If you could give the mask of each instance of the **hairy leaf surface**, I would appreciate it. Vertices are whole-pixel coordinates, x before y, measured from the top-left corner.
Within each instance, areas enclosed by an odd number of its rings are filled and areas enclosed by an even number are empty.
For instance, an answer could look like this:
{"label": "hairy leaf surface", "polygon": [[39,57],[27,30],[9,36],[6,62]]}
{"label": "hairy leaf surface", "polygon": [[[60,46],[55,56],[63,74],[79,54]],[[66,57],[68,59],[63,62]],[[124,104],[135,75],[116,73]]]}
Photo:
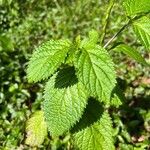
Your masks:
{"label": "hairy leaf surface", "polygon": [[141,42],[147,49],[148,50],[150,51],[150,19],[147,17],[143,17],[133,23],[134,29],[135,32],[137,36]]}
{"label": "hairy leaf surface", "polygon": [[[66,82],[63,79],[67,77],[58,78],[58,82],[57,79],[56,81],[58,73],[51,78],[50,79],[46,85],[44,98],[45,98],[44,104],[43,107],[45,115],[46,120],[48,125],[48,128],[50,132],[53,136],[57,136],[63,134],[64,132],[69,130],[71,126],[75,124],[81,117],[84,109],[86,106],[88,95],[83,85],[84,84],[79,83],[79,82],[73,85],[63,88],[62,87],[66,86]],[[63,72],[65,73],[61,75],[64,76],[68,73],[67,72]]]}
{"label": "hairy leaf surface", "polygon": [[97,122],[82,130],[74,134],[74,139],[75,147],[79,148],[81,150],[114,150],[114,144],[112,134],[113,130],[112,127],[112,123],[108,113],[104,111],[101,117]]}
{"label": "hairy leaf surface", "polygon": [[141,55],[139,52],[127,45],[123,44],[119,45],[113,49],[118,52],[123,52],[124,53],[138,62],[143,64],[146,65],[147,65],[146,61],[145,60]]}
{"label": "hairy leaf surface", "polygon": [[30,145],[31,146],[38,146],[43,143],[45,136],[46,138],[47,132],[47,127],[46,123],[44,119],[44,113],[42,111],[38,111],[36,112],[32,115],[32,116],[27,122],[26,129],[27,135],[26,144]]}
{"label": "hairy leaf surface", "polygon": [[150,0],[124,0],[124,6],[126,10],[127,15],[130,16],[137,15],[135,14],[149,12],[150,10]]}
{"label": "hairy leaf surface", "polygon": [[52,40],[45,43],[38,48],[36,50],[32,55],[28,65],[27,71],[27,75],[28,79],[31,83],[32,81],[36,82],[39,81],[48,77],[56,71],[61,64],[63,61],[64,63],[65,58],[70,46],[70,42],[67,40],[60,40],[56,41]]}
{"label": "hairy leaf surface", "polygon": [[79,80],[80,81],[84,84],[92,96],[97,97],[101,101],[103,101],[109,104],[110,100],[111,93],[113,88],[114,88],[116,80],[115,81],[115,76],[114,65],[106,50],[99,46],[94,45],[96,46],[91,49],[86,49],[82,48],[76,56],[75,61],[75,65],[77,69],[77,72]]}

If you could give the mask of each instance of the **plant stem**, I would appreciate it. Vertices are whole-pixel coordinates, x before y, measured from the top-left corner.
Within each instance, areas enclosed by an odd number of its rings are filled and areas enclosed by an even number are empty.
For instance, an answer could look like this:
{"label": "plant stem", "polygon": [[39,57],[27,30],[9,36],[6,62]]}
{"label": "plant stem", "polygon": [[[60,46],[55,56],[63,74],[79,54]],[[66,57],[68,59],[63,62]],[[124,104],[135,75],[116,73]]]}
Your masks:
{"label": "plant stem", "polygon": [[104,46],[105,49],[118,35],[127,27],[128,27],[131,22],[131,20],[130,20],[116,33]]}
{"label": "plant stem", "polygon": [[108,7],[106,11],[106,15],[103,20],[103,25],[102,34],[100,40],[100,44],[103,45],[106,33],[106,31],[108,24],[110,14],[115,1],[116,0],[109,0],[109,2]]}
{"label": "plant stem", "polygon": [[133,18],[128,20],[128,22],[124,25],[122,27],[109,41],[104,45],[104,48],[106,48],[118,35],[123,31],[131,24],[136,20],[137,20],[142,17],[147,15],[148,14],[150,13],[148,12],[143,14],[142,14],[138,16],[136,16]]}

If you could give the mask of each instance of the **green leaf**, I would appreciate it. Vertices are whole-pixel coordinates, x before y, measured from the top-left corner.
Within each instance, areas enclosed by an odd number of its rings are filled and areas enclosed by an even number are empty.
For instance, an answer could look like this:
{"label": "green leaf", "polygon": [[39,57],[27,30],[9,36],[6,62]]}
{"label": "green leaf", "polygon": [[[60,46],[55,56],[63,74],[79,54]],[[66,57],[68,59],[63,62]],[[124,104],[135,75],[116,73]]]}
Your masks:
{"label": "green leaf", "polygon": [[85,38],[85,39],[81,41],[80,36],[77,36],[75,40],[74,45],[73,44],[68,53],[67,61],[68,65],[70,63],[72,63],[74,56],[74,55],[79,48],[82,47],[86,47],[84,48],[89,49],[95,46],[95,45],[98,41],[99,36],[97,32],[98,31],[92,30],[89,32],[89,38]]}
{"label": "green leaf", "polygon": [[92,29],[89,33],[89,38],[91,42],[96,44],[98,41],[99,36],[97,31],[93,30]]}
{"label": "green leaf", "polygon": [[102,116],[101,117],[97,122],[74,134],[73,138],[75,145],[75,147],[79,148],[81,150],[112,150],[116,149],[114,147],[113,136],[112,138],[113,131],[111,119],[109,116],[110,115],[106,112],[103,112]]}
{"label": "green leaf", "polygon": [[133,145],[121,143],[120,142],[119,146],[121,149],[122,150],[134,150],[134,149]]}
{"label": "green leaf", "polygon": [[108,104],[110,103],[110,99],[111,93],[114,87],[116,82],[115,77],[114,65],[106,50],[99,46],[95,45],[96,46],[91,49],[89,49],[87,50],[83,48],[77,54],[74,61],[78,76],[79,81],[83,83],[86,87],[89,92],[93,97],[98,97],[99,100],[104,102]]}
{"label": "green leaf", "polygon": [[125,8],[126,12],[128,16],[133,16],[140,13],[145,13],[150,11],[150,0],[124,0],[124,4],[123,4]]}
{"label": "green leaf", "polygon": [[120,85],[116,85],[116,86],[113,90],[111,98],[111,105],[116,107],[117,109],[121,104],[122,106],[122,104],[125,99],[125,97],[122,90],[119,86]]}
{"label": "green leaf", "polygon": [[27,122],[26,127],[27,137],[25,143],[31,146],[38,146],[43,143],[44,139],[47,135],[47,127],[46,123],[44,119],[44,116],[42,111],[38,111],[36,112],[32,115],[32,116]]}
{"label": "green leaf", "polygon": [[60,40],[56,41],[52,40],[45,43],[38,48],[37,48],[35,52],[33,53],[28,65],[27,72],[27,76],[29,81],[32,82],[32,81],[36,82],[47,78],[56,71],[61,64],[62,63],[64,62],[65,58],[70,47],[70,42],[67,40]]}
{"label": "green leaf", "polygon": [[[87,101],[88,97],[88,93],[87,93],[83,84],[77,82],[75,77],[71,78],[70,72],[74,72],[71,67],[69,72],[69,70],[70,69],[66,68],[61,71],[57,73],[51,78],[50,79],[46,85],[44,98],[45,98],[43,106],[44,111],[46,120],[48,125],[48,128],[52,136],[58,136],[69,130],[81,117],[84,109],[86,106]],[[67,87],[68,83],[70,85]]]}
{"label": "green leaf", "polygon": [[84,47],[86,49],[90,49],[95,46],[98,41],[99,36],[97,31],[93,30],[92,29],[89,33],[89,38],[84,38],[86,39],[82,40],[81,45],[81,47]]}
{"label": "green leaf", "polygon": [[133,24],[134,30],[137,36],[141,42],[146,48],[150,53],[150,19],[147,17],[144,17],[140,18],[141,19],[135,21]]}
{"label": "green leaf", "polygon": [[144,58],[143,58],[139,52],[129,46],[124,44],[121,44],[119,45],[112,50],[119,52],[122,52],[135,60],[140,63],[145,64],[143,65],[148,65]]}
{"label": "green leaf", "polygon": [[117,109],[121,104],[122,106],[122,99],[120,99],[120,95],[119,97],[118,93],[114,93],[113,97],[111,99],[111,105],[116,107]]}
{"label": "green leaf", "polygon": [[92,125],[100,119],[103,113],[104,109],[101,104],[100,102],[95,99],[91,97],[88,99],[88,103],[85,109],[81,119],[80,118],[79,122],[76,123],[71,130],[72,135],[73,134],[86,128]]}

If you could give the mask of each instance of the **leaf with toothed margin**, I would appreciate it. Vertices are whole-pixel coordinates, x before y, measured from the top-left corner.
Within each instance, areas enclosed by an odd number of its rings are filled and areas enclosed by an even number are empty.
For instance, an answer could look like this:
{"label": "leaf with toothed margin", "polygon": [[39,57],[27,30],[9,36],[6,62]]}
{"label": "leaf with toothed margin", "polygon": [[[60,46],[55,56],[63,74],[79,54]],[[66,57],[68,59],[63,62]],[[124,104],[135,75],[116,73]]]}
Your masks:
{"label": "leaf with toothed margin", "polygon": [[110,117],[108,113],[107,112],[103,112],[99,120],[93,124],[79,131],[73,135],[73,139],[74,143],[76,149],[85,150],[112,150],[116,149],[114,148],[113,133],[112,122]]}
{"label": "leaf with toothed margin", "polygon": [[56,40],[51,40],[49,41],[48,41],[43,44],[35,50],[30,59],[27,70],[27,77],[30,83],[31,82],[36,82],[47,78],[53,74],[64,61],[71,44],[70,43],[68,40],[60,40],[54,41]]}
{"label": "leaf with toothed margin", "polygon": [[[70,72],[75,72],[74,71],[72,67],[69,68],[65,68],[61,70],[52,77],[50,79],[47,83],[45,89],[45,93],[44,97],[43,108],[47,124],[48,124],[48,128],[52,136],[58,136],[69,130],[81,117],[85,107],[86,107],[88,97],[88,93],[87,93],[85,88],[82,83],[78,82],[76,77],[75,79],[74,76],[76,76],[72,73],[72,77],[67,75],[70,75]],[[68,70],[71,69],[70,71]],[[66,86],[69,85],[68,87]]]}
{"label": "leaf with toothed margin", "polygon": [[91,30],[89,33],[89,37],[82,40],[81,43],[81,47],[84,47],[85,49],[89,49],[95,46],[98,41],[99,37],[98,32],[94,30]]}
{"label": "leaf with toothed margin", "polygon": [[129,17],[130,15],[130,17],[140,13],[143,13],[150,12],[150,0],[124,0],[123,6],[125,7],[126,12]]}
{"label": "leaf with toothed margin", "polygon": [[140,41],[146,48],[150,53],[150,18],[146,17],[143,17],[139,19],[134,22],[133,25],[134,31]]}
{"label": "leaf with toothed margin", "polygon": [[114,87],[116,82],[116,78],[114,69],[114,65],[109,55],[106,50],[101,47],[97,45],[93,46],[90,48],[86,49],[83,46],[78,52],[75,57],[74,61],[75,67],[77,71],[78,80],[84,84],[91,95],[92,96],[98,98],[99,101],[102,101],[108,104],[110,103],[110,99],[111,93]]}
{"label": "leaf with toothed margin", "polygon": [[44,113],[41,111],[36,111],[27,122],[26,127],[27,137],[25,142],[27,145],[34,146],[38,146],[43,143],[44,139],[47,135],[47,127],[44,117]]}
{"label": "leaf with toothed margin", "polygon": [[113,89],[111,99],[111,105],[117,108],[121,105],[123,105],[121,104],[125,101],[125,97],[122,90],[119,85],[115,85],[117,86]]}

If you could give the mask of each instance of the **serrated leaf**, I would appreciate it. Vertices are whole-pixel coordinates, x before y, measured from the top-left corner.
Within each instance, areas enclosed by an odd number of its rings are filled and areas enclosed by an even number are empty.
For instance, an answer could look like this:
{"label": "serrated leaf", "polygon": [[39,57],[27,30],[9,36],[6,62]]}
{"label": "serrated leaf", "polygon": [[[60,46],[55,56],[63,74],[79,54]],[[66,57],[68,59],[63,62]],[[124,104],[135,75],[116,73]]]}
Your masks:
{"label": "serrated leaf", "polygon": [[109,104],[110,100],[111,93],[114,87],[116,82],[115,77],[114,65],[106,50],[99,46],[95,45],[96,46],[91,49],[89,49],[87,50],[83,48],[77,54],[75,58],[75,68],[76,66],[79,81],[83,83],[91,94],[91,96],[98,97],[99,100]]}
{"label": "serrated leaf", "polygon": [[117,109],[121,104],[122,106],[123,101],[125,100],[125,96],[124,96],[122,91],[120,87],[117,85],[116,86],[113,91],[112,93],[111,100],[111,105],[116,107]]}
{"label": "serrated leaf", "polygon": [[[58,136],[69,130],[80,118],[82,115],[83,111],[86,106],[87,101],[88,97],[88,94],[85,89],[83,85],[84,84],[79,83],[79,82],[67,87],[66,84],[69,83],[69,82],[65,80],[70,74],[70,73],[67,69],[61,74],[62,76],[62,78],[59,77],[57,78],[58,73],[53,76],[48,82],[46,85],[45,90],[45,94],[44,96],[45,100],[43,106],[44,111],[46,120],[48,125],[48,128],[52,136]],[[73,83],[75,82],[70,80],[75,80],[71,78],[68,80],[71,81]]]}
{"label": "serrated leaf", "polygon": [[148,65],[145,60],[138,51],[137,51],[129,46],[124,44],[121,44],[114,48],[114,51],[121,52],[122,52],[135,60],[140,63],[145,64],[143,65]]}
{"label": "serrated leaf", "polygon": [[93,30],[92,29],[89,33],[89,38],[85,38],[85,39],[81,41],[81,47],[84,47],[86,49],[90,49],[95,46],[98,41],[99,36],[97,31]]}
{"label": "serrated leaf", "polygon": [[100,119],[104,110],[104,109],[100,103],[100,102],[95,99],[91,97],[88,99],[88,103],[85,109],[81,119],[80,118],[79,122],[76,123],[71,130],[72,135],[73,134],[88,127],[92,125]]}
{"label": "serrated leaf", "polygon": [[124,5],[126,12],[128,16],[133,16],[140,13],[145,13],[150,11],[150,0],[124,0]]}
{"label": "serrated leaf", "polygon": [[112,134],[113,130],[112,127],[112,123],[108,113],[104,111],[101,117],[97,122],[86,128],[74,134],[73,138],[75,145],[75,147],[80,149],[81,150],[114,150],[114,144]]}
{"label": "serrated leaf", "polygon": [[147,17],[143,17],[138,20],[136,20],[133,24],[134,30],[137,36],[141,42],[146,48],[146,49],[150,51],[150,19]]}
{"label": "serrated leaf", "polygon": [[60,40],[56,41],[52,40],[43,44],[38,48],[34,52],[32,55],[28,65],[27,72],[27,77],[30,82],[34,81],[35,82],[40,81],[40,80],[48,78],[51,74],[53,74],[64,61],[70,46],[70,42],[67,40]]}
{"label": "serrated leaf", "polygon": [[32,116],[27,122],[26,127],[27,137],[25,143],[31,146],[38,146],[43,143],[45,136],[46,138],[47,132],[47,127],[46,123],[44,119],[44,116],[42,111],[39,111],[35,112]]}

